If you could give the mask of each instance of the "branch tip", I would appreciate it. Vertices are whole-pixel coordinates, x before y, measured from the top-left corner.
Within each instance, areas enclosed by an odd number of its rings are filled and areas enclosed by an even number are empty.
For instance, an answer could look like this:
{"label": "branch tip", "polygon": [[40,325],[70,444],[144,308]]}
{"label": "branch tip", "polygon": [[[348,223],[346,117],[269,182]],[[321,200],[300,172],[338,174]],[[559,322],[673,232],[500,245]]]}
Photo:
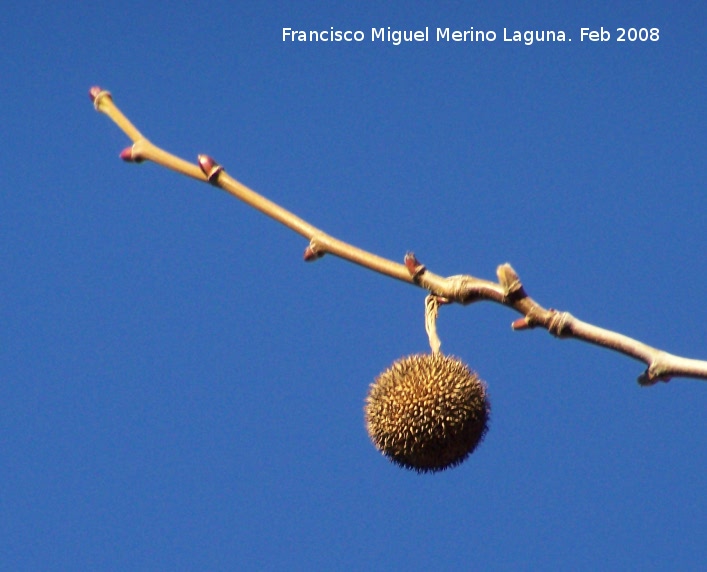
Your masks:
{"label": "branch tip", "polygon": [[94,108],[98,111],[105,111],[100,108],[101,102],[104,98],[112,99],[111,93],[97,86],[95,86],[89,89],[89,96],[94,104]]}
{"label": "branch tip", "polygon": [[92,102],[94,102],[99,93],[100,93],[104,90],[98,86],[94,86],[89,89],[89,96]]}

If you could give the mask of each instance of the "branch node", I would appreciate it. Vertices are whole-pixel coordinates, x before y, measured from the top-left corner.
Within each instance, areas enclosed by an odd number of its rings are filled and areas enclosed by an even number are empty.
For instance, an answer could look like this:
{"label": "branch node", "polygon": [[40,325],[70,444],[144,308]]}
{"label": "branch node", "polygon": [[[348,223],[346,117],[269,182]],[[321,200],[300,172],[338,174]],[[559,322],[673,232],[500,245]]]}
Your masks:
{"label": "branch node", "polygon": [[571,314],[568,312],[560,312],[553,309],[549,309],[550,319],[546,329],[554,336],[560,338],[564,337],[569,334],[568,329],[568,325],[572,318]]}
{"label": "branch node", "polygon": [[305,249],[303,258],[305,262],[312,262],[324,256],[325,251],[319,250],[313,238]]}
{"label": "branch node", "polygon": [[649,366],[637,379],[638,384],[644,387],[652,386],[660,382],[668,383],[671,379],[671,376],[667,374],[665,366],[660,359],[654,359]]}
{"label": "branch node", "polygon": [[455,302],[465,305],[475,302],[483,298],[478,286],[478,280],[469,275],[454,275],[449,276],[444,279],[447,285],[447,288],[450,293],[449,298]]}
{"label": "branch node", "polygon": [[202,171],[207,178],[208,182],[215,185],[217,183],[219,174],[223,171],[223,167],[214,160],[214,159],[207,155],[200,154],[198,157],[198,162]]}
{"label": "branch node", "polygon": [[537,307],[532,307],[526,314],[525,319],[527,320],[529,327],[533,327],[539,324],[539,319],[537,313]]}

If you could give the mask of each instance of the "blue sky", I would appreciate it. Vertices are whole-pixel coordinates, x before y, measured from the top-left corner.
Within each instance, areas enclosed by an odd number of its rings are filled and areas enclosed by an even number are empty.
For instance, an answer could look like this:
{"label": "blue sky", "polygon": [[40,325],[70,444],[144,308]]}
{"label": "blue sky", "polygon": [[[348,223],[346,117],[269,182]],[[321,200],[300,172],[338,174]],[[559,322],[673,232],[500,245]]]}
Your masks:
{"label": "blue sky", "polygon": [[[428,350],[423,318],[425,292],[330,257],[303,264],[305,240],[221,192],[150,164],[124,164],[117,155],[130,142],[107,118],[94,112],[87,94],[92,85],[104,86],[147,138],[187,159],[210,153],[236,178],[335,236],[396,261],[411,249],[433,272],[494,278],[496,265],[510,261],[537,302],[687,357],[707,358],[704,295],[706,140],[705,3],[534,3],[352,3],[335,7],[316,3],[128,3],[67,6],[44,3],[8,5],[0,22],[0,59],[4,178],[0,198],[0,550],[7,570],[696,570],[707,561],[706,384],[687,379],[642,389],[635,381],[644,364],[576,341],[556,340],[543,331],[511,332],[516,313],[489,303],[443,307],[437,324],[444,352],[461,357],[487,381],[493,410],[486,440],[463,465],[443,473],[419,475],[391,464],[370,444],[363,422],[363,403],[372,379],[399,357]],[[362,30],[364,42],[283,43],[282,28]],[[372,27],[430,31],[430,41],[400,44],[370,41]],[[495,30],[495,43],[436,42],[436,28]],[[503,30],[563,30],[569,42],[503,42]],[[659,28],[658,41],[617,42],[619,28]],[[608,42],[579,41],[582,27],[610,32]]]}

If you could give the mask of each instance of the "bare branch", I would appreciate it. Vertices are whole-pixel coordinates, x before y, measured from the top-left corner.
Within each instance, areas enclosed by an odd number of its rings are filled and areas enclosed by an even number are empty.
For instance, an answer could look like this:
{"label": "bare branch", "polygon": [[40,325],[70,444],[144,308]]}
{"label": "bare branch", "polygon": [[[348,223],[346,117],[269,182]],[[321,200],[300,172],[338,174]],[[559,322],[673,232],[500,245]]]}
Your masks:
{"label": "bare branch", "polygon": [[333,237],[275,203],[252,190],[226,173],[222,167],[208,156],[200,155],[197,164],[190,163],[163,150],[153,144],[140,133],[115,105],[109,92],[93,86],[89,93],[97,111],[107,114],[133,142],[132,146],[122,151],[119,157],[130,162],[151,161],[174,171],[220,188],[309,240],[304,253],[304,261],[314,261],[326,254],[334,255],[389,277],[421,287],[437,297],[438,303],[458,303],[464,305],[479,301],[493,301],[513,309],[524,316],[511,323],[514,331],[542,327],[558,338],[572,338],[613,350],[645,363],[648,367],[638,378],[639,385],[648,386],[677,377],[693,378],[707,380],[707,362],[673,355],[618,333],[586,323],[565,312],[544,308],[528,296],[515,270],[507,262],[497,268],[498,283],[466,275],[443,277],[430,272],[418,261],[413,253],[407,253],[402,264],[383,258]]}

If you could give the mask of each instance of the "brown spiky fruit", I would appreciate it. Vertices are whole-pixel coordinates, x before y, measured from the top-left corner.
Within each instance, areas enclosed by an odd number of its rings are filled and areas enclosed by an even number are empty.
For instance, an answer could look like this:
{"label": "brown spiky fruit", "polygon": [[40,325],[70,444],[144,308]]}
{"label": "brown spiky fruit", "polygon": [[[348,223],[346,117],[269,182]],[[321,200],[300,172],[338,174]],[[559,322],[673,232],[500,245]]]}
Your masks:
{"label": "brown spiky fruit", "polygon": [[437,353],[413,355],[400,359],[378,376],[370,388],[365,407],[366,426],[374,445],[389,459],[403,467],[421,472],[439,471],[461,464],[481,441],[486,433],[490,410],[485,383],[459,359]]}

